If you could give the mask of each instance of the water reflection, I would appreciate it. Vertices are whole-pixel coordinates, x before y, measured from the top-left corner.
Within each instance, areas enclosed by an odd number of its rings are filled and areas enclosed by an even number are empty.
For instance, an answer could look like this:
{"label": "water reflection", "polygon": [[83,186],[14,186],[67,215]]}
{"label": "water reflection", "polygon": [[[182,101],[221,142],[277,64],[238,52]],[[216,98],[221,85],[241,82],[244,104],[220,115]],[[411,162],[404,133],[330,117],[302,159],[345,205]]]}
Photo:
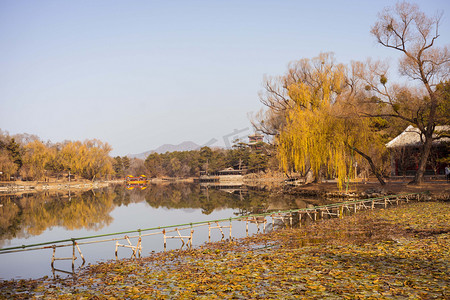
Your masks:
{"label": "water reflection", "polygon": [[[199,185],[193,184],[173,184],[165,186],[152,186],[145,190],[143,195],[148,203],[154,208],[163,207],[173,209],[181,209],[186,208],[201,209],[202,213],[206,215],[210,214],[215,210],[227,208],[238,209],[241,211],[247,211],[264,207],[266,202],[266,192],[262,191],[248,192],[245,193],[241,191],[236,193],[231,193],[217,189],[207,188],[203,188]],[[249,201],[251,199],[254,201]]]}
{"label": "water reflection", "polygon": [[[242,186],[220,189],[216,186],[203,186],[196,184],[149,184],[146,189],[135,188],[130,190],[123,185],[83,192],[59,193],[44,193],[0,196],[0,248],[45,242],[132,230],[179,224],[188,224],[192,222],[206,222],[217,219],[224,219],[235,216],[242,216],[325,204],[325,200],[311,199],[302,199],[267,189]],[[45,250],[0,255],[0,279],[16,278],[19,276],[35,278],[50,274],[48,269],[52,254],[49,248]],[[233,237],[242,237],[249,233],[267,232],[276,227],[284,227],[296,222],[298,216],[284,220],[273,218],[271,222],[256,219],[237,221],[233,226]],[[83,245],[82,250],[88,263],[114,258],[115,242],[101,243]],[[163,251],[162,234],[144,238],[142,242],[144,252]],[[207,227],[196,227],[195,231],[194,246],[207,242],[209,237]],[[57,257],[73,257],[71,246],[57,250]],[[58,261],[54,267],[62,270],[70,270],[70,262]],[[168,242],[171,249],[178,249],[181,242],[176,240]],[[213,241],[220,240],[220,232],[216,229],[213,235]],[[129,251],[119,251],[119,257],[127,257]],[[75,263],[80,267],[80,260]]]}
{"label": "water reflection", "polygon": [[83,193],[59,194],[51,194],[45,193],[14,195],[0,197],[0,247],[4,246],[5,241],[14,238],[25,238],[42,234],[46,229],[54,227],[62,227],[68,230],[73,230],[85,228],[87,229],[98,230],[110,224],[112,220],[110,213],[114,207],[115,194],[113,190],[103,189],[105,190],[91,191]]}
{"label": "water reflection", "polygon": [[233,215],[245,215],[297,208],[303,208],[313,205],[321,205],[323,201],[312,199],[306,200],[259,188],[258,189],[244,186],[221,189],[216,186],[203,186],[196,184],[173,184],[148,185],[145,189],[137,188],[129,190],[122,185],[117,185],[112,187],[84,192],[58,193],[51,194],[45,193],[0,196],[0,247],[4,247],[7,240],[39,235],[47,229],[55,227],[61,227],[69,231],[80,229],[86,229],[97,231],[109,225],[113,220],[110,214],[116,207],[127,206],[133,203],[146,203],[154,208],[179,209],[200,209],[203,215],[210,215],[214,210],[233,209]]}

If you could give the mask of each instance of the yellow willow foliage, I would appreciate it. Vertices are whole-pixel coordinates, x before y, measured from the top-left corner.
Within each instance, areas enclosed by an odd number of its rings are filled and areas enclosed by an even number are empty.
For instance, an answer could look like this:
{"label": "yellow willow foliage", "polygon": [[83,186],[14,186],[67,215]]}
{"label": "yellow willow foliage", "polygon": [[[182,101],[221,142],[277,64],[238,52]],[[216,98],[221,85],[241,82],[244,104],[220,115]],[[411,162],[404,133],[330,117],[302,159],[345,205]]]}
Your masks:
{"label": "yellow willow foliage", "polygon": [[353,133],[348,130],[355,127],[348,127],[345,119],[336,117],[332,112],[330,105],[322,105],[320,109],[309,110],[297,108],[291,111],[288,116],[288,123],[278,138],[280,162],[284,170],[294,169],[302,172],[306,171],[307,166],[310,166],[316,176],[322,168],[326,168],[329,174],[335,175],[338,180],[338,186],[341,188],[346,178],[353,175],[352,168],[355,157],[352,154],[348,145],[352,145],[355,143],[354,134],[360,134],[360,141],[364,141],[364,133],[357,130]]}
{"label": "yellow willow foliage", "polygon": [[85,162],[86,163],[84,171],[85,177],[90,178],[99,177],[105,175],[114,173],[111,157],[110,159],[109,154],[110,150],[111,152],[111,147],[107,143],[103,143],[98,140],[90,140],[85,142],[86,151],[87,151]]}
{"label": "yellow willow foliage", "polygon": [[4,150],[0,149],[0,169],[2,172],[2,174],[0,174],[0,180],[5,180],[3,179],[9,180],[10,176],[11,175],[13,174],[17,171],[18,167],[13,161],[10,156],[7,150]]}
{"label": "yellow willow foliage", "polygon": [[294,101],[296,105],[307,109],[312,109],[317,108],[324,104],[331,104],[342,90],[345,84],[345,66],[341,64],[335,65],[332,53],[321,53],[318,57],[311,59],[303,59],[294,64],[290,69],[289,74],[292,78],[287,79],[288,82],[286,86],[289,98]]}
{"label": "yellow willow foliage", "polygon": [[345,66],[341,64],[334,64],[333,53],[321,53],[318,57],[311,59],[303,59],[291,64],[285,78],[288,95],[295,105],[291,107],[287,113],[286,122],[277,139],[279,147],[279,158],[282,166],[286,171],[294,169],[303,172],[310,167],[317,176],[321,170],[326,170],[328,174],[338,178],[338,184],[341,188],[344,180],[353,174],[352,169],[355,159],[351,149],[358,146],[359,150],[366,145],[366,132],[370,132],[367,123],[359,119],[356,114],[352,112],[354,106],[341,104],[351,98],[351,91],[348,85]]}
{"label": "yellow willow foliage", "polygon": [[80,173],[83,169],[83,156],[84,154],[82,149],[82,143],[78,141],[74,142],[69,142],[65,144],[60,153],[61,157],[62,164],[64,167],[64,169],[70,169],[72,173]]}
{"label": "yellow willow foliage", "polygon": [[68,142],[62,149],[60,154],[62,163],[65,169],[70,168],[71,172],[82,176],[88,179],[92,179],[95,177],[101,177],[110,174],[114,172],[111,159],[109,155],[111,148],[109,145],[98,140],[88,140],[82,143],[78,141],[74,142]]}
{"label": "yellow willow foliage", "polygon": [[49,150],[42,142],[37,140],[30,142],[24,146],[25,152],[22,159],[23,163],[23,167],[27,174],[25,174],[38,180],[42,178],[44,174],[45,170],[47,164],[52,158],[51,154]]}

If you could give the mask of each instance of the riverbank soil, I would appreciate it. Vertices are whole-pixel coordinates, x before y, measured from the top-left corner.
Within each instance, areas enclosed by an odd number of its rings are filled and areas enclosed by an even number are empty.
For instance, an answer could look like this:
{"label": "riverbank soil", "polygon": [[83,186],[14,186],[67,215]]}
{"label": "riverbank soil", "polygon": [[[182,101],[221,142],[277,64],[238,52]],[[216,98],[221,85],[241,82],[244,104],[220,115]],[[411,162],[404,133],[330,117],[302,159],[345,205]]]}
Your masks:
{"label": "riverbank soil", "polygon": [[280,230],[247,238],[208,244],[189,251],[174,251],[152,254],[146,258],[103,262],[84,268],[75,278],[7,281],[0,283],[0,293],[3,298],[19,299],[38,298],[83,299],[107,299],[111,298],[148,299],[290,299],[298,298],[313,299],[450,299],[450,279],[448,275],[450,270],[450,203],[443,201],[412,202],[383,209],[368,210],[340,219],[329,219],[298,228]]}

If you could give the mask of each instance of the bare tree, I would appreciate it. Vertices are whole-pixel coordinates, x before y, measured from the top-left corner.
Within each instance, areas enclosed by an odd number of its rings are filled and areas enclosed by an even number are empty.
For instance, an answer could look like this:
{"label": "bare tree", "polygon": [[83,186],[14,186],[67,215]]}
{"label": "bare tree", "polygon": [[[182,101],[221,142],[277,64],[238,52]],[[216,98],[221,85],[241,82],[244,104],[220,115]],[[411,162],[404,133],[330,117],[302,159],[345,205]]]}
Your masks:
{"label": "bare tree", "polygon": [[[436,90],[437,84],[447,81],[450,75],[450,56],[447,46],[437,46],[436,41],[439,37],[439,28],[442,12],[433,17],[429,17],[419,10],[418,6],[405,2],[400,2],[393,8],[387,8],[379,14],[378,20],[372,28],[371,32],[382,46],[399,51],[403,54],[399,66],[400,74],[414,80],[419,81],[424,92],[424,96],[420,100],[414,115],[404,113],[400,108],[401,104],[393,93],[386,87],[387,77],[381,72],[382,68],[375,68],[372,76],[378,75],[379,81],[368,80],[368,89],[377,94],[372,100],[380,104],[388,104],[391,109],[389,112],[380,112],[379,115],[400,118],[416,126],[421,131],[422,145],[419,165],[414,179],[411,183],[419,184],[423,182],[423,177],[433,141],[433,133],[439,117],[439,96]],[[449,114],[448,110],[443,112],[445,114]]]}

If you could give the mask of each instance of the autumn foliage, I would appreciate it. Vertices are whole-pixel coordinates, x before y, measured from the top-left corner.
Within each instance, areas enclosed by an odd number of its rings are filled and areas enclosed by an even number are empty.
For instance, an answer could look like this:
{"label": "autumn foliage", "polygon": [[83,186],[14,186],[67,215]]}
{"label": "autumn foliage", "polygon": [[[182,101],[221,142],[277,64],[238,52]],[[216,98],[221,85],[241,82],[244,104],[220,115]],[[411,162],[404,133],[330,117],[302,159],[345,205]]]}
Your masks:
{"label": "autumn foliage", "polygon": [[13,175],[13,178],[20,177],[27,180],[43,180],[49,177],[58,177],[70,173],[86,179],[92,180],[96,178],[103,178],[114,173],[113,166],[113,161],[109,154],[112,149],[108,144],[95,139],[82,142],[78,141],[66,141],[62,143],[44,143],[36,137],[29,139],[22,139],[18,143],[15,138],[6,135],[1,135],[0,144],[0,170],[2,171],[1,178],[8,181]]}

